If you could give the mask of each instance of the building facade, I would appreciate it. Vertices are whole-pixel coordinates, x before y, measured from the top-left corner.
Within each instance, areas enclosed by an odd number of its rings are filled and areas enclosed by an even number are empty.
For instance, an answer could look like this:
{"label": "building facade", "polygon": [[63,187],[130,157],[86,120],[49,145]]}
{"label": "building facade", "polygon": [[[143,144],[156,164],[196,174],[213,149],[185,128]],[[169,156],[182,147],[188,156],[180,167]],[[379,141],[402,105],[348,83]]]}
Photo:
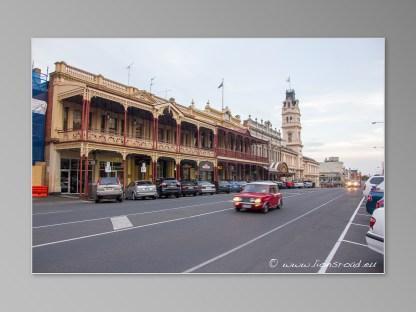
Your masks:
{"label": "building facade", "polygon": [[346,171],[343,162],[339,161],[339,157],[329,157],[325,159],[325,161],[320,163],[319,178],[321,186],[328,187],[341,187],[345,185]]}
{"label": "building facade", "polygon": [[266,151],[267,141],[252,136],[247,127],[242,124],[239,116],[233,116],[228,107],[220,111],[213,108],[208,103],[203,110],[197,109],[193,102],[188,106],[181,105],[173,99],[163,99],[145,91],[110,80],[104,77],[70,66],[63,62],[56,62],[54,72],[50,74],[48,100],[46,115],[45,154],[49,192],[88,194],[90,185],[103,176],[117,176],[125,186],[133,180],[142,179],[155,180],[159,178],[174,177],[178,179],[201,179],[216,182],[221,179],[234,180],[255,180],[267,178],[267,167],[269,163]]}
{"label": "building facade", "polygon": [[264,146],[269,162],[268,167],[268,178],[272,180],[305,180],[312,181],[317,186],[319,186],[319,162],[309,157],[303,156],[302,151],[303,146],[301,138],[301,117],[299,105],[299,100],[296,98],[294,89],[286,90],[286,97],[282,104],[282,133],[273,127],[270,121],[257,120],[257,117],[253,120],[251,116],[243,122],[249,129],[251,135],[260,139],[267,141],[267,145]]}

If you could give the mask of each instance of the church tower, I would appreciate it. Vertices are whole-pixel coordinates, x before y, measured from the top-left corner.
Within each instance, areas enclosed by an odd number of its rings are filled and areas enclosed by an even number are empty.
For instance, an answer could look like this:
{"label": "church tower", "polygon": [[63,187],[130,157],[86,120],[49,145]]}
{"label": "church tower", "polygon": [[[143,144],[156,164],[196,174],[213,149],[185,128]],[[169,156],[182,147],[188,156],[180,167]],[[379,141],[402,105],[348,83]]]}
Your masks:
{"label": "church tower", "polygon": [[295,96],[295,92],[292,88],[286,91],[286,98],[283,102],[282,111],[282,129],[283,139],[286,143],[287,147],[297,152],[298,154],[302,154],[302,147],[303,147],[301,139],[301,123],[300,118],[301,116],[299,106],[299,100],[297,100]]}

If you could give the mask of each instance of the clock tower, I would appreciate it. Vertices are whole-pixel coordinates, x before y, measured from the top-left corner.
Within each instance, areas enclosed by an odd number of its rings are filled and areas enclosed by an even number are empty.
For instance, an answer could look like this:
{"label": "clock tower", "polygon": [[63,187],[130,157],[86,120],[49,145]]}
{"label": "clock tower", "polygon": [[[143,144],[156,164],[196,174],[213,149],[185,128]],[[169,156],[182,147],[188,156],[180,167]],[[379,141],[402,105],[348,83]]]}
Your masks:
{"label": "clock tower", "polygon": [[302,153],[301,129],[302,129],[301,124],[300,118],[301,116],[299,106],[299,100],[295,98],[295,93],[294,89],[287,89],[286,92],[286,98],[283,102],[282,111],[282,129],[283,139],[286,143],[286,146],[301,155]]}

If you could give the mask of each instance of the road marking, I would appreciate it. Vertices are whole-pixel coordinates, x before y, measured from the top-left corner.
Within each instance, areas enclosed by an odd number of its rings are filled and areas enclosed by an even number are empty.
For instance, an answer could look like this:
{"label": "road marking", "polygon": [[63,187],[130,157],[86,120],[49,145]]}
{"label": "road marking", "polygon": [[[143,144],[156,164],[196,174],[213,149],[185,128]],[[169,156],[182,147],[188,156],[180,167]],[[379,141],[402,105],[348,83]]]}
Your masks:
{"label": "road marking", "polygon": [[43,212],[35,213],[32,215],[39,215],[52,214],[63,213],[68,212],[73,210],[61,210],[59,211]]}
{"label": "road marking", "polygon": [[368,245],[360,243],[347,240],[342,240],[342,242],[350,243],[351,244],[358,245],[366,247],[368,247]]}
{"label": "road marking", "polygon": [[288,225],[302,218],[319,209],[336,200],[345,195],[346,194],[342,194],[322,204],[295,218],[294,218],[287,222],[250,240],[240,245],[210,259],[193,267],[186,270],[182,273],[191,273],[201,268],[222,258],[234,252],[255,242]]}
{"label": "road marking", "polygon": [[120,230],[109,231],[95,234],[88,235],[57,241],[41,244],[32,246],[32,248],[36,248],[45,246],[54,245],[67,242],[79,240],[94,237],[102,236],[126,231],[148,227],[156,225],[174,222],[184,220],[190,219],[198,217],[212,214],[222,212],[233,209],[235,208],[225,208],[227,209],[223,209],[196,215],[185,217],[162,221],[143,225],[120,229]]}
{"label": "road marking", "polygon": [[[205,202],[201,204],[197,204],[177,207],[165,209],[163,209],[151,211],[126,214],[126,216],[130,216],[139,215],[150,214],[168,211],[188,208],[206,205],[216,204],[220,203],[229,202],[234,202],[231,200],[223,200],[225,201],[209,202]],[[66,222],[36,226],[32,227],[32,229],[39,229],[59,226],[79,223],[96,221],[110,219],[108,218],[114,217],[118,217],[116,216],[108,216],[106,217],[95,218]],[[300,194],[298,195],[289,196],[285,196],[282,198],[286,199],[303,195],[304,194]],[[66,210],[69,211],[73,211],[71,210]]]}
{"label": "road marking", "polygon": [[369,225],[354,223],[352,221],[351,225],[361,226],[366,227],[367,227],[368,229]]}
{"label": "road marking", "polygon": [[[209,203],[198,204],[183,206],[165,209],[156,210],[152,211],[142,212],[127,214],[124,216],[129,216],[140,215],[156,213],[167,211],[182,209],[193,207],[206,205],[215,204],[226,202],[233,202],[228,200],[226,201],[220,201]],[[88,219],[73,221],[54,224],[45,225],[33,227],[31,228],[36,229],[65,225],[79,223],[95,221],[103,220],[108,219],[112,217],[118,217],[116,216],[108,216],[106,217],[102,217],[98,218]]]}
{"label": "road marking", "polygon": [[[332,260],[339,247],[345,236],[351,224],[362,204],[365,198],[366,197],[363,197],[357,206],[357,207],[354,212],[346,226],[330,252],[324,262],[325,264],[329,264]],[[329,266],[327,265],[323,265],[318,272],[318,274],[322,274],[326,272]]]}
{"label": "road marking", "polygon": [[113,226],[113,231],[120,230],[120,229],[132,227],[133,225],[130,221],[127,216],[119,216],[117,217],[113,217],[110,219]]}
{"label": "road marking", "polygon": [[371,217],[371,215],[369,214],[357,213],[357,215],[367,216]]}

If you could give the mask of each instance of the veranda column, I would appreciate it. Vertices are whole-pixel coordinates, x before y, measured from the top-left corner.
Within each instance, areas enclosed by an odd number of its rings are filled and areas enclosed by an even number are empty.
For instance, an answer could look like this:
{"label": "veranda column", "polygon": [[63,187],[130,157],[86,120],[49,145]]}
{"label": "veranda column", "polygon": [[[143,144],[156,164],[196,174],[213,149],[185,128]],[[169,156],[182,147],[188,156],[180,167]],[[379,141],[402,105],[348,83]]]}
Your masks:
{"label": "veranda column", "polygon": [[85,161],[84,160],[85,176],[84,174],[85,179],[84,180],[85,196],[88,197],[89,191],[88,187],[89,175],[88,168],[89,170],[88,162],[89,162],[88,158],[88,154],[87,154],[84,159]]}
{"label": "veranda column", "polygon": [[158,117],[153,117],[153,123],[154,125],[153,130],[154,148],[157,149],[158,139]]}
{"label": "veranda column", "polygon": [[123,190],[125,190],[127,182],[127,162],[126,157],[128,156],[123,155],[123,159],[122,163],[123,169]]}
{"label": "veranda column", "polygon": [[90,104],[91,104],[89,99],[86,99],[85,102],[85,107],[86,105],[85,112],[85,136],[86,140],[88,140],[89,122],[90,108]]}
{"label": "veranda column", "polygon": [[86,118],[85,114],[86,110],[86,101],[88,101],[84,98],[83,98],[82,102],[82,106],[81,123],[81,140],[85,140],[85,126]]}
{"label": "veranda column", "polygon": [[180,164],[178,161],[176,164],[176,174],[175,178],[178,180],[182,179],[181,178],[180,171]]}
{"label": "veranda column", "polygon": [[82,192],[83,188],[82,190],[83,182],[82,176],[83,168],[83,158],[84,158],[81,154],[79,164],[79,178],[78,176],[79,182],[79,192],[80,196],[82,196]]}
{"label": "veranda column", "polygon": [[126,141],[127,129],[127,107],[125,107],[124,114],[124,126],[123,133],[124,141],[124,145],[126,145]]}

